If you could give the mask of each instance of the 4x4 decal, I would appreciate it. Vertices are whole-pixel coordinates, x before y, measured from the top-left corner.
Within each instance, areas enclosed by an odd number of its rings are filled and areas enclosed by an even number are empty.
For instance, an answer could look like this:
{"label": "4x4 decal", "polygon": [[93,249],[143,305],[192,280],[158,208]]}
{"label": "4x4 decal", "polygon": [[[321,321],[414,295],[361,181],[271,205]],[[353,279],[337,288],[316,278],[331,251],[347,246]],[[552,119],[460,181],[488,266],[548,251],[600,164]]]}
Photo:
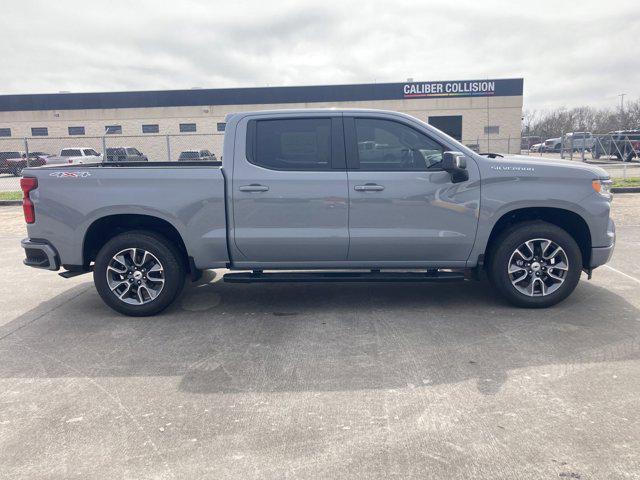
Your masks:
{"label": "4x4 decal", "polygon": [[91,176],[90,172],[83,171],[81,172],[54,172],[49,174],[50,176],[60,178],[83,178]]}

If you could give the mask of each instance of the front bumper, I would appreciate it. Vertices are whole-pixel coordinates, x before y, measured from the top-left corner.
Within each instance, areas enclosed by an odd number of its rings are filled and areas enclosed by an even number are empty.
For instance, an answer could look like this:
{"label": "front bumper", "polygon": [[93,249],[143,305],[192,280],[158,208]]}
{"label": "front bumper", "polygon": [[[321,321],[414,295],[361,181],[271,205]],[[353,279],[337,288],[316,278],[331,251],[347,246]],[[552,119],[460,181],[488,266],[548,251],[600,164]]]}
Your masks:
{"label": "front bumper", "polygon": [[610,259],[613,253],[615,244],[607,247],[593,247],[591,251],[591,258],[590,267],[595,268],[603,265],[607,263]]}
{"label": "front bumper", "polygon": [[605,264],[609,261],[613,253],[615,245],[615,224],[610,218],[607,230],[607,236],[611,241],[611,245],[604,247],[592,247],[591,252],[591,256],[590,267],[595,268]]}
{"label": "front bumper", "polygon": [[33,241],[27,238],[21,241],[21,245],[25,252],[26,257],[23,261],[24,264],[31,267],[55,271],[60,268],[59,258],[55,248],[45,241]]}

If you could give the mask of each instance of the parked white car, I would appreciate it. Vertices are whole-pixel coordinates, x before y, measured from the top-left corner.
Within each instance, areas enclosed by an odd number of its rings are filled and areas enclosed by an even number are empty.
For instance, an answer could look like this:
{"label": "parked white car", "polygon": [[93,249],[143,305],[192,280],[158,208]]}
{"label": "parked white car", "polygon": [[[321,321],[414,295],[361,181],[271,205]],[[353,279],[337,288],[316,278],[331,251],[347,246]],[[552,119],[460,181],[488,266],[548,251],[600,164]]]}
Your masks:
{"label": "parked white car", "polygon": [[93,149],[94,148],[85,147],[80,147],[76,148],[66,148],[62,149],[59,156],[51,157],[47,158],[47,165],[64,164],[74,164],[95,163],[102,162],[104,156]]}
{"label": "parked white car", "polygon": [[544,151],[543,148],[544,143],[538,143],[531,146],[529,150],[529,151],[535,153],[542,151]]}
{"label": "parked white car", "polygon": [[562,144],[562,138],[558,137],[556,138],[552,138],[545,140],[544,144],[542,148],[542,151],[547,152],[560,152]]}

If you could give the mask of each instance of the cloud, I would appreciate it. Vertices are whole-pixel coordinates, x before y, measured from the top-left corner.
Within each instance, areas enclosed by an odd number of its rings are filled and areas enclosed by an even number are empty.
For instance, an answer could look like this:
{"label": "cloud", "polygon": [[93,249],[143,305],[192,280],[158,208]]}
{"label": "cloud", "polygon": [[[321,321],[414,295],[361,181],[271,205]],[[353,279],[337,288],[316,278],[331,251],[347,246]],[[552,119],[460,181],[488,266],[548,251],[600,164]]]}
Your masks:
{"label": "cloud", "polygon": [[640,6],[634,1],[609,2],[605,9],[601,1],[587,0],[579,4],[550,1],[534,2],[470,1],[381,1],[353,2],[346,0],[208,2],[204,1],[115,1],[105,2],[4,0],[3,4],[0,82],[0,93],[34,93],[38,92],[140,90],[203,87],[223,87],[402,81],[409,77],[419,80],[525,77],[525,107],[539,109],[587,104],[602,106],[617,104],[619,92],[632,99],[640,97],[640,68],[632,56],[633,33],[626,27],[640,20]]}

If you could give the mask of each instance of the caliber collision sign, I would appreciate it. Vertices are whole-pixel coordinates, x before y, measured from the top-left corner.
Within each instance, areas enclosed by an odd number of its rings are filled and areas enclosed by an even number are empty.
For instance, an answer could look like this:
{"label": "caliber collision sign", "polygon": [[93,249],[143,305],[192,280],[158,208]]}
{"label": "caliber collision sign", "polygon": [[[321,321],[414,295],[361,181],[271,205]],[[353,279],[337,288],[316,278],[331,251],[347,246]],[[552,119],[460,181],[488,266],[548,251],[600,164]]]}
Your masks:
{"label": "caliber collision sign", "polygon": [[434,97],[486,96],[503,95],[522,95],[522,80],[507,80],[484,80],[462,81],[445,81],[427,82],[407,83],[403,85],[403,94],[404,98]]}

